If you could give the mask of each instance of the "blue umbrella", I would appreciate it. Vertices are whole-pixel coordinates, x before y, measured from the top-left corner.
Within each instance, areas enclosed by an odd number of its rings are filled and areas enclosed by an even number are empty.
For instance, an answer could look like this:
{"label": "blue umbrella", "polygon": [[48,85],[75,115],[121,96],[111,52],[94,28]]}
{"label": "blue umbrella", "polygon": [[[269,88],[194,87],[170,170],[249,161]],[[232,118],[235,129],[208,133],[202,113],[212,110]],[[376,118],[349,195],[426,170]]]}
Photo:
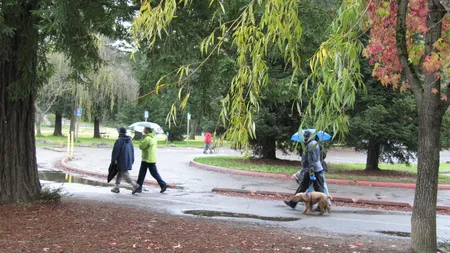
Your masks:
{"label": "blue umbrella", "polygon": [[[313,135],[316,131],[316,129],[304,129],[306,130],[302,130],[302,134],[300,136],[298,131],[296,133],[292,135],[291,140],[294,141],[298,142],[302,142],[304,141],[303,134],[304,131],[310,131]],[[316,135],[318,137],[319,141],[330,141],[331,139],[331,135],[323,131],[318,131]]]}

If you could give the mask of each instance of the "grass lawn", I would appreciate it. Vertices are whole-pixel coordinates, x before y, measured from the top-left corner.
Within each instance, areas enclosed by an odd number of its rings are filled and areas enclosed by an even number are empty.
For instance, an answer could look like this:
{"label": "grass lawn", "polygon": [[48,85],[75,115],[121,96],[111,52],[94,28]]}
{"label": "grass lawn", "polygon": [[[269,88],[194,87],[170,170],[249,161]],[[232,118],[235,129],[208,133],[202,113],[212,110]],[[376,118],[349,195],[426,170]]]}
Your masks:
{"label": "grass lawn", "polygon": [[[112,146],[117,138],[117,134],[110,135],[109,138],[102,138],[100,139],[96,138],[92,138],[93,134],[91,133],[80,133],[78,138],[78,142],[75,142],[75,145],[91,145],[94,143],[101,143],[106,142]],[[68,140],[67,139],[67,133],[64,132],[65,136],[53,136],[52,133],[43,133],[42,135],[36,136],[36,140],[44,140],[47,142],[51,141],[53,143],[37,143],[36,146],[51,146],[60,144],[61,145],[67,145]],[[189,147],[204,147],[203,139],[198,138],[195,140],[189,140]],[[157,135],[156,138],[158,141],[158,146],[162,147],[166,146],[166,135]],[[177,147],[186,147],[187,145],[186,141],[179,141],[171,143],[169,141],[168,145],[174,145]],[[140,141],[136,140],[132,140],[134,145],[138,145]]]}
{"label": "grass lawn", "polygon": [[[380,164],[380,171],[372,172],[368,172],[364,170],[366,164],[351,164],[347,163],[341,164],[328,163],[329,170],[325,177],[332,179],[362,180],[373,181],[387,181],[411,183],[415,183],[416,177],[416,172],[417,168],[415,164],[408,166],[404,164]],[[273,161],[269,160],[225,156],[215,157],[207,157],[195,158],[194,161],[205,164],[242,170],[275,173],[281,173],[290,175],[298,171],[300,167],[300,162],[298,161],[277,160]],[[450,183],[450,176],[439,175],[439,184]],[[441,170],[447,170],[450,168],[450,164],[441,164]]]}

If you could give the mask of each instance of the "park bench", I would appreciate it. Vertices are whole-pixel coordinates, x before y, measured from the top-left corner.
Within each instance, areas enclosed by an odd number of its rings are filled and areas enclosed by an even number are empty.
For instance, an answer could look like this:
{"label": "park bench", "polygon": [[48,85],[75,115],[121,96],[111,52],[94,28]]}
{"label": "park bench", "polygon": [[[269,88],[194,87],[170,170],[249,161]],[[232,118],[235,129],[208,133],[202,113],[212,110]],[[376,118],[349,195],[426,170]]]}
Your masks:
{"label": "park bench", "polygon": [[109,138],[109,133],[105,132],[100,132],[101,139],[102,138]]}

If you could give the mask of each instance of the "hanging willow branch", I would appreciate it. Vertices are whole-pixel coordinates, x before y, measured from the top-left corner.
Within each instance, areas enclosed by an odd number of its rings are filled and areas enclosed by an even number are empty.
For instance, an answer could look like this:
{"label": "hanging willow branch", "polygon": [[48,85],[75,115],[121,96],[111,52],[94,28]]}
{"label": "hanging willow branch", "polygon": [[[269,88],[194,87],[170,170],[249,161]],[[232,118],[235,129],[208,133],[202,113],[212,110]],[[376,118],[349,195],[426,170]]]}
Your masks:
{"label": "hanging willow branch", "polygon": [[314,87],[314,91],[308,102],[306,111],[304,117],[310,118],[316,125],[316,129],[331,129],[335,134],[340,133],[342,137],[348,130],[349,119],[345,111],[354,106],[356,93],[360,89],[365,90],[360,71],[359,59],[364,47],[359,38],[359,36],[364,29],[364,18],[366,11],[366,1],[344,1],[340,9],[336,18],[329,28],[329,39],[323,43],[315,54],[310,60],[310,65],[311,73],[308,77],[301,85],[299,92],[299,99],[303,94],[308,92],[308,88]]}
{"label": "hanging willow branch", "polygon": [[[242,10],[240,16],[232,22],[222,24],[201,43],[200,50],[204,53],[209,53],[205,61],[210,57],[211,53],[218,52],[224,41],[231,39],[232,46],[236,48],[237,54],[236,62],[238,70],[230,85],[229,93],[223,101],[223,110],[221,114],[224,123],[230,123],[225,137],[238,147],[247,148],[249,136],[255,137],[255,128],[253,118],[254,113],[258,111],[261,89],[268,84],[268,68],[266,62],[266,57],[269,49],[278,49],[284,57],[285,62],[290,63],[293,72],[292,81],[300,72],[300,64],[299,45],[302,34],[301,24],[297,10],[299,0],[252,0]],[[150,48],[154,47],[157,37],[161,38],[163,32],[167,33],[167,29],[176,14],[177,6],[181,5],[185,6],[195,0],[161,0],[157,6],[152,7],[151,1],[145,1],[133,26],[133,34],[138,41],[145,40],[149,42]],[[189,66],[182,66],[178,72],[180,77],[177,84],[182,84],[189,76]],[[226,11],[222,1],[211,0],[210,4],[217,3],[222,11]],[[259,17],[255,14],[254,9],[264,7],[264,13]],[[216,31],[220,31],[220,35],[216,36]],[[172,112],[177,109],[172,105]],[[157,88],[162,83],[158,82]]]}

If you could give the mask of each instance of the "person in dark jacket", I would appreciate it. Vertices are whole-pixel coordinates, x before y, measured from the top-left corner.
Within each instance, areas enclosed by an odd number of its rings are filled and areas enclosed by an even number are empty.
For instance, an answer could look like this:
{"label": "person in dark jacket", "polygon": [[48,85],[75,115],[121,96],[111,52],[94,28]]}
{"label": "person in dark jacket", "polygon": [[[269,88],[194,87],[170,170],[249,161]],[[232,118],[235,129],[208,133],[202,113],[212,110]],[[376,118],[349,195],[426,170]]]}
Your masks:
{"label": "person in dark jacket", "polygon": [[[305,173],[303,175],[300,185],[296,191],[294,195],[298,193],[306,192],[312,183],[315,191],[324,193],[324,178],[323,174],[324,170],[321,160],[321,152],[318,144],[315,140],[311,140],[312,133],[309,131],[304,131],[303,135],[306,146],[306,150],[302,156],[302,167]],[[295,208],[298,203],[290,199],[289,201],[284,201],[286,205],[290,206],[291,208]]]}
{"label": "person in dark jacket", "polygon": [[131,139],[131,137],[126,135],[126,128],[121,126],[118,130],[119,136],[114,145],[112,152],[111,161],[117,165],[119,171],[116,178],[116,185],[111,191],[115,193],[119,193],[120,191],[119,186],[122,180],[125,179],[125,181],[133,186],[133,192],[141,186],[132,181],[129,172],[132,168],[134,161],[134,148]]}

